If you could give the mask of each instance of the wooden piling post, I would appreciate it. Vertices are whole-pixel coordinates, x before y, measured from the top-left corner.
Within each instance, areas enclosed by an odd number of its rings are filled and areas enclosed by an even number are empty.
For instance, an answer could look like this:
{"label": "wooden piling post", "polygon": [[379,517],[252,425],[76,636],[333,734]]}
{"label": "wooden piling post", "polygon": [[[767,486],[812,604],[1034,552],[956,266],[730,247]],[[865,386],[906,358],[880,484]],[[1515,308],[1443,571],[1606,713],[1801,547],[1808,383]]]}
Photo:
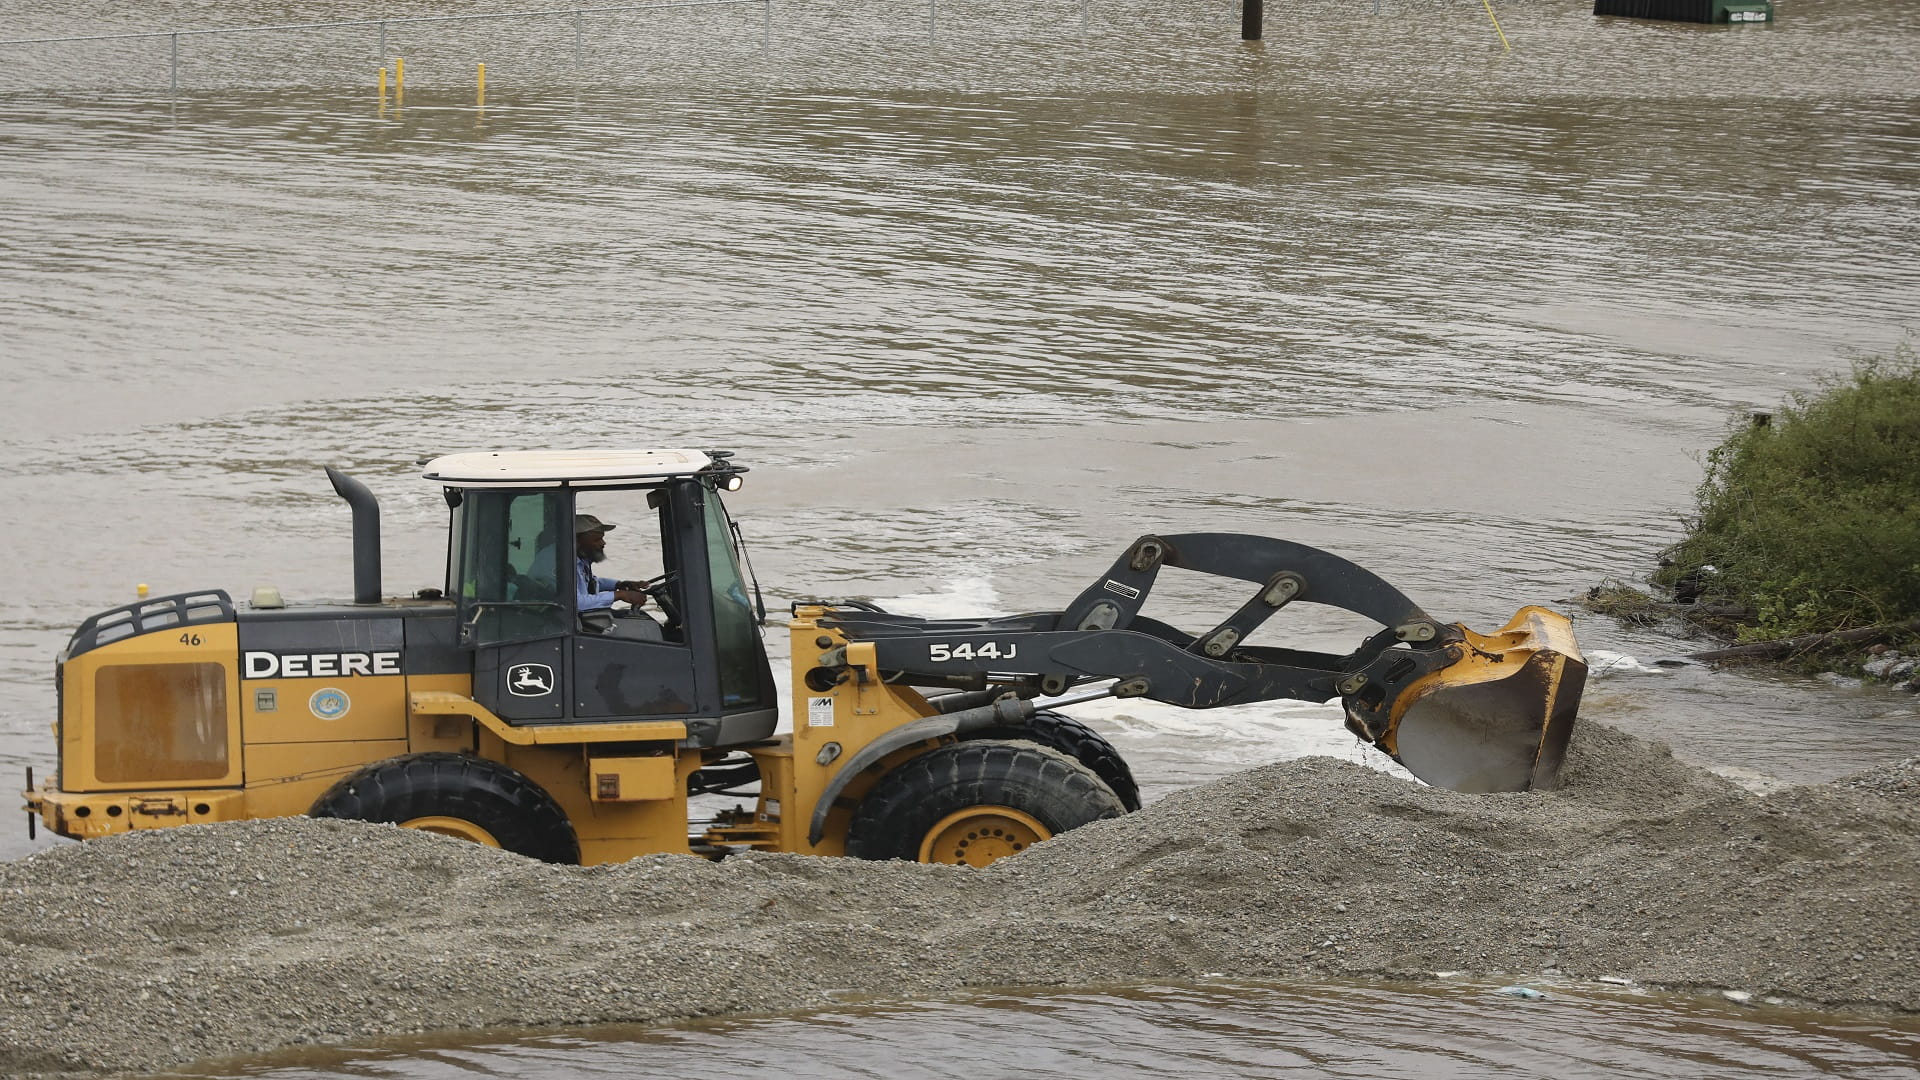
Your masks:
{"label": "wooden piling post", "polygon": [[1263,0],[1243,0],[1241,34],[1243,40],[1252,41],[1261,40],[1263,28]]}

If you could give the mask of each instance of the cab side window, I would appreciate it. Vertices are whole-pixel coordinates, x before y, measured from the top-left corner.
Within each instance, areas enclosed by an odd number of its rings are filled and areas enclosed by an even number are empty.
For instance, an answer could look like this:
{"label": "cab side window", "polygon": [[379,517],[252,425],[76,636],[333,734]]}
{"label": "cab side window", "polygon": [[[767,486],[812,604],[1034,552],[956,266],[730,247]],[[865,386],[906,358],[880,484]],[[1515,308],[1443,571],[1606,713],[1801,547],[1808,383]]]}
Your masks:
{"label": "cab side window", "polygon": [[559,492],[470,491],[462,507],[460,600],[465,639],[469,644],[482,645],[564,634],[567,619],[562,590],[562,570],[571,566],[570,551],[563,552],[556,539],[562,534],[559,509],[561,500]]}
{"label": "cab side window", "polygon": [[558,497],[554,494],[516,496],[510,500],[507,515],[506,561],[508,566],[508,589],[511,599],[525,601],[558,601],[562,570],[571,552],[562,552],[557,542]]}

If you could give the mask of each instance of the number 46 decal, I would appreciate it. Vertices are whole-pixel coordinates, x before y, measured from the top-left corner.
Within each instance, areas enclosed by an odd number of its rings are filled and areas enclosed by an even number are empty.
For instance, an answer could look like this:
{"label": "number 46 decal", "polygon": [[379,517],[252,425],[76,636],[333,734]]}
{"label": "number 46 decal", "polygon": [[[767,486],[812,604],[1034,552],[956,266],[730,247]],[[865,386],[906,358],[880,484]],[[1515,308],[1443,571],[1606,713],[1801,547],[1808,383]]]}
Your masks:
{"label": "number 46 decal", "polygon": [[1017,643],[1008,643],[1004,647],[998,643],[990,641],[976,646],[969,643],[961,643],[957,645],[933,644],[929,645],[929,657],[931,661],[967,660],[976,658],[991,659],[1013,659],[1017,653]]}

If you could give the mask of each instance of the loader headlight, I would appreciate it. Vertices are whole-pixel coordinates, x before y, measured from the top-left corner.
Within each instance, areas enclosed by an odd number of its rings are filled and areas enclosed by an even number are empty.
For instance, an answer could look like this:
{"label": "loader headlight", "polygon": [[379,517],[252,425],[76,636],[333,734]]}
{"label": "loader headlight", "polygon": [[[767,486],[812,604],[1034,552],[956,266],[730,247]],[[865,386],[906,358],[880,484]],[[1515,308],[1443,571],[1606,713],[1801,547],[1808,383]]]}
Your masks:
{"label": "loader headlight", "polygon": [[743,485],[743,478],[737,474],[728,476],[719,483],[723,491],[732,492],[739,490]]}

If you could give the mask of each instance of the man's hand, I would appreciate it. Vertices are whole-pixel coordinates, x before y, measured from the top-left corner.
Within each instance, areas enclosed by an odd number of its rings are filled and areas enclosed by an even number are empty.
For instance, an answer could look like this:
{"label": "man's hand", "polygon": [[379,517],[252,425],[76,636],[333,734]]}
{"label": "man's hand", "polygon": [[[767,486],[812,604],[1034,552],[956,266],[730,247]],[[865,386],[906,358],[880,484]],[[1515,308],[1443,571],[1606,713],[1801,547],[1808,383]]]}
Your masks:
{"label": "man's hand", "polygon": [[622,582],[615,587],[614,594],[616,600],[627,603],[637,608],[645,605],[649,598],[647,593],[641,589],[629,587],[632,583]]}

